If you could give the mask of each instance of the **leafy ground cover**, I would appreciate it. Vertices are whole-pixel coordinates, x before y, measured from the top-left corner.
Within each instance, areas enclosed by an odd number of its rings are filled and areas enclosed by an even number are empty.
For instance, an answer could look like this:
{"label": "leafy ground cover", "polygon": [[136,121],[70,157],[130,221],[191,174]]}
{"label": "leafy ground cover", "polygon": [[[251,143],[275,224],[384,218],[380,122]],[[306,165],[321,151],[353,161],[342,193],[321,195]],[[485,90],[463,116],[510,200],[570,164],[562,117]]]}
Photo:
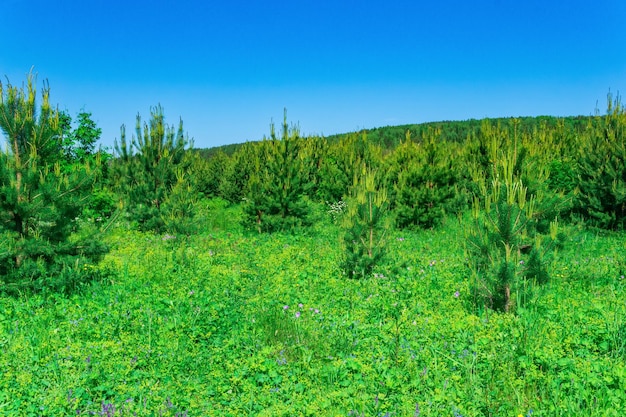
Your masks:
{"label": "leafy ground cover", "polygon": [[610,233],[599,234],[570,227],[565,248],[551,264],[552,280],[513,314],[490,313],[476,308],[464,245],[464,223],[449,218],[439,230],[395,232],[390,238],[387,258],[368,279],[349,279],[340,271],[340,233],[330,220],[299,234],[255,234],[235,227],[240,211],[221,212],[212,216],[206,232],[190,237],[115,230],[108,239],[112,249],[97,269],[103,278],[68,296],[45,294],[0,298],[0,414],[10,416],[100,415],[193,416],[520,416],[619,416],[626,412],[626,302],[624,271],[624,234]]}

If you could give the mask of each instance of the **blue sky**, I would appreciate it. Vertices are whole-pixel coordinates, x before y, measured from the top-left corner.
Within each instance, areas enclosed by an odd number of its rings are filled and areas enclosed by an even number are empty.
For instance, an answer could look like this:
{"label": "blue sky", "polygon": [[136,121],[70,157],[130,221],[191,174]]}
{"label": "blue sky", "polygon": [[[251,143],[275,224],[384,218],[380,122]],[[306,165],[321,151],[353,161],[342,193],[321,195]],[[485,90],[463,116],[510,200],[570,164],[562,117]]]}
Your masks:
{"label": "blue sky", "polygon": [[290,122],[299,124],[302,133],[327,135],[378,126],[487,117],[549,115],[591,115],[597,107],[603,112],[607,93],[626,90],[626,4],[623,0],[571,1],[526,0],[440,1],[296,1],[106,0],[3,0],[0,9],[0,76],[20,85],[33,65],[39,81],[49,80],[52,101],[73,116],[82,109],[90,112],[103,131],[102,144],[110,147],[124,123],[132,133],[137,113],[147,120],[151,107],[161,103],[168,123],[177,124],[179,117],[198,148],[260,139],[269,133],[270,121],[281,122],[285,107]]}

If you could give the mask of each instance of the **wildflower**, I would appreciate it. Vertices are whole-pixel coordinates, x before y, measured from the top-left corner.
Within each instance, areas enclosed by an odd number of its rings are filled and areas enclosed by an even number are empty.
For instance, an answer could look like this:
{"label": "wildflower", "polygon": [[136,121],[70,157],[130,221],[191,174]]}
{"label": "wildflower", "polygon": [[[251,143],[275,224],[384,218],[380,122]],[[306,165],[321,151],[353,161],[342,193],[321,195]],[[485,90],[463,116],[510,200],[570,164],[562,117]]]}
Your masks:
{"label": "wildflower", "polygon": [[460,296],[460,292],[458,290],[454,293],[454,297],[457,298]]}
{"label": "wildflower", "polygon": [[283,308],[283,310],[286,310],[284,311],[288,310],[289,306],[288,305],[284,305]]}
{"label": "wildflower", "polygon": [[520,260],[519,263],[519,265],[524,265],[525,264],[524,260]]}
{"label": "wildflower", "polygon": [[299,312],[298,310],[295,314],[295,318],[299,318],[301,314],[300,310]]}
{"label": "wildflower", "polygon": [[315,314],[319,314],[320,312],[320,310],[316,309],[314,311]]}
{"label": "wildflower", "polygon": [[276,361],[278,365],[283,365],[287,364],[287,360],[284,354],[284,350],[282,350],[279,352],[279,356],[280,356]]}
{"label": "wildflower", "polygon": [[301,303],[299,303],[298,306],[301,310],[303,308],[303,304]]}
{"label": "wildflower", "polygon": [[105,403],[103,400],[101,407],[101,411],[100,415],[110,417],[114,416],[116,413],[116,409],[114,404],[112,403]]}

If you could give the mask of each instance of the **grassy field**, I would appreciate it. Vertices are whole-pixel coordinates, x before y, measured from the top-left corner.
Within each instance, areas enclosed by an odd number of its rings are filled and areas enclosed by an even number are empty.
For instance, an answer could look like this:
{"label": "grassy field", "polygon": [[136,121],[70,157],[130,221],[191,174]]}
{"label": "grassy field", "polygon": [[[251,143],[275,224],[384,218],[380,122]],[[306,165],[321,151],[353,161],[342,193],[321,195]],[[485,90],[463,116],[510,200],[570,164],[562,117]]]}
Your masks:
{"label": "grassy field", "polygon": [[574,227],[567,228],[567,244],[551,265],[552,280],[513,314],[488,313],[476,307],[464,247],[464,223],[452,218],[436,231],[393,232],[386,260],[368,280],[349,280],[339,270],[341,252],[339,230],[320,208],[318,225],[300,234],[259,235],[242,231],[237,225],[238,209],[208,213],[205,232],[192,237],[149,234],[116,229],[107,238],[113,250],[96,268],[102,277],[69,296],[46,294],[0,298],[0,416],[102,415],[107,416],[502,416],[622,416],[626,411],[626,280],[623,275],[626,249],[624,234],[599,234]]}

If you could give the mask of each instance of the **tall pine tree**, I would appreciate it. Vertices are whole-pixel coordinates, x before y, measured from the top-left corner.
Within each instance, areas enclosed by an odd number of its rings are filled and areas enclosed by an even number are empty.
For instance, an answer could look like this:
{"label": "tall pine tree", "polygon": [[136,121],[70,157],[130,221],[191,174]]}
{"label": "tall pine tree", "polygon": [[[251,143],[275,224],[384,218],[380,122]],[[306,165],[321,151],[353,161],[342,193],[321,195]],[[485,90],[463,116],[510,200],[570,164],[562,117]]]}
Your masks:
{"label": "tall pine tree", "polygon": [[0,290],[18,291],[25,288],[64,287],[84,277],[82,265],[97,261],[107,248],[93,236],[81,238],[74,234],[79,231],[78,217],[93,178],[90,166],[76,164],[69,172],[62,172],[62,138],[58,112],[50,106],[49,87],[45,83],[41,96],[41,106],[36,101],[37,94],[34,76],[29,74],[26,86],[18,87],[0,84],[0,126],[6,137],[8,147],[0,155]]}
{"label": "tall pine tree", "polygon": [[162,106],[151,109],[151,117],[149,121],[142,124],[141,116],[137,114],[136,129],[136,135],[129,144],[126,138],[125,126],[121,126],[121,135],[120,142],[115,141],[115,150],[116,156],[114,181],[118,189],[125,197],[126,208],[132,220],[136,222],[140,230],[162,231],[165,225],[163,208],[173,188],[177,184],[181,188],[180,179],[186,177],[186,173],[190,160],[185,157],[185,152],[190,142],[183,129],[183,124],[181,119],[177,130],[172,126],[166,124]]}
{"label": "tall pine tree", "polygon": [[300,135],[297,128],[289,128],[285,113],[281,137],[278,137],[272,123],[270,137],[257,145],[256,161],[256,169],[249,178],[249,190],[244,207],[245,219],[245,225],[261,232],[270,232],[291,229],[308,223],[309,206],[304,198],[311,186],[300,151],[304,140]]}

